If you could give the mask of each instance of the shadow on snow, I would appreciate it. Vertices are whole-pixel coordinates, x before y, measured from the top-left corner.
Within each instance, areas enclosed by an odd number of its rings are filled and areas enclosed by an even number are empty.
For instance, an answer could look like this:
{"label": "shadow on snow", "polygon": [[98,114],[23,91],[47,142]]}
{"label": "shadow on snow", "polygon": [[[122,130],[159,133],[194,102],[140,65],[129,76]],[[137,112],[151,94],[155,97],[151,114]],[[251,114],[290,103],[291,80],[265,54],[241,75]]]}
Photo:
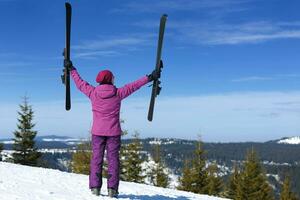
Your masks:
{"label": "shadow on snow", "polygon": [[170,200],[174,199],[179,200],[188,200],[191,199],[183,196],[174,197],[170,197],[159,195],[152,195],[154,196],[146,195],[120,195],[117,197],[122,198],[128,198],[134,200]]}

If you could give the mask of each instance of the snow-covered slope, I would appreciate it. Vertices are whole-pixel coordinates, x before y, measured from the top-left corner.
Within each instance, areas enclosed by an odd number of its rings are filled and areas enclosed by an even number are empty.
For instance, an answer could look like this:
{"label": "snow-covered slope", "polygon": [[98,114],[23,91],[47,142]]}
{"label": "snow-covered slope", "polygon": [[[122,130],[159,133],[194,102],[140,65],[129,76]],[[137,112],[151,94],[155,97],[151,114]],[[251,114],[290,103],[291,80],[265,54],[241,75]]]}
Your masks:
{"label": "snow-covered slope", "polygon": [[[88,176],[69,173],[48,169],[24,166],[8,163],[0,162],[0,199],[3,200],[61,200],[88,200],[111,199],[104,196],[98,197],[91,195],[88,186]],[[149,199],[158,200],[172,200],[170,199],[185,200],[195,199],[202,200],[224,200],[226,199],[203,195],[199,195],[191,193],[169,189],[166,189],[140,184],[125,182],[121,182],[119,190],[120,194],[118,199],[138,199],[151,200]],[[107,194],[106,186],[106,181],[104,180],[102,193]]]}
{"label": "snow-covered slope", "polygon": [[296,136],[294,137],[284,138],[278,141],[277,143],[284,144],[300,144],[300,136]]}

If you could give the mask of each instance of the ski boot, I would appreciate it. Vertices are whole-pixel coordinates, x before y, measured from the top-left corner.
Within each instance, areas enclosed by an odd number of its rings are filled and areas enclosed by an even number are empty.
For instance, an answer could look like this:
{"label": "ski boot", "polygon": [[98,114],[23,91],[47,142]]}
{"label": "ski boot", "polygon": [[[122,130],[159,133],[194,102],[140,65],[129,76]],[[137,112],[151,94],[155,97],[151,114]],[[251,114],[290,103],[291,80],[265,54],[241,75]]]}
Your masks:
{"label": "ski boot", "polygon": [[100,196],[100,188],[91,188],[91,191],[93,195]]}
{"label": "ski boot", "polygon": [[118,198],[118,191],[112,188],[108,188],[108,196],[112,198]]}

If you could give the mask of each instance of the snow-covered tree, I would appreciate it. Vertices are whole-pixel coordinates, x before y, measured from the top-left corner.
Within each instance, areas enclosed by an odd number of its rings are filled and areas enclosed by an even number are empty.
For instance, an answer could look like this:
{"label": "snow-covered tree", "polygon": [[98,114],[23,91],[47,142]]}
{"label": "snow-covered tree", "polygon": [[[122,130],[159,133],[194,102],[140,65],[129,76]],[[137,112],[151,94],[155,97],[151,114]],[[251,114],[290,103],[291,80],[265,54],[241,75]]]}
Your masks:
{"label": "snow-covered tree", "polygon": [[155,186],[167,188],[169,185],[169,179],[168,175],[165,170],[166,168],[164,163],[162,162],[161,155],[160,145],[158,144],[154,146],[154,151],[153,158],[155,163],[152,167],[151,165],[150,173],[148,175],[150,178],[151,183]]}
{"label": "snow-covered tree", "polygon": [[32,121],[33,121],[34,113],[32,108],[33,107],[28,104],[28,97],[25,96],[23,99],[23,104],[20,104],[20,110],[18,113],[19,116],[18,120],[17,129],[14,133],[15,136],[13,148],[15,152],[13,154],[13,159],[14,163],[17,163],[25,165],[36,166],[38,162],[38,160],[41,156],[41,153],[37,151],[37,147],[36,149],[35,144],[34,138],[35,138],[38,132],[33,130],[33,129],[35,125]]}
{"label": "snow-covered tree", "polygon": [[126,181],[134,182],[139,183],[144,183],[145,176],[143,174],[142,164],[143,160],[141,155],[142,145],[139,138],[139,134],[136,132],[133,136],[133,140],[131,143],[127,145],[126,149],[121,153],[123,158],[122,165],[121,164],[122,169],[121,174],[121,178]]}

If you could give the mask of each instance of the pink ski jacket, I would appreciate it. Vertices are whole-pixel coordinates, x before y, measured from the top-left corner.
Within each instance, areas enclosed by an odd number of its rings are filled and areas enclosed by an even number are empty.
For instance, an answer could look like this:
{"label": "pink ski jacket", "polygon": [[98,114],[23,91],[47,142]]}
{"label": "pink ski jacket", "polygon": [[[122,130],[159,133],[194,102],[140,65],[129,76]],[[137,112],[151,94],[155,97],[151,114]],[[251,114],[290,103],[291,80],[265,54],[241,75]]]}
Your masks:
{"label": "pink ski jacket", "polygon": [[121,101],[137,90],[144,85],[148,83],[148,78],[149,77],[145,76],[139,79],[120,88],[117,88],[113,85],[105,84],[94,87],[82,79],[78,73],[76,69],[71,71],[71,75],[78,89],[83,93],[90,99],[92,106],[93,115],[92,134],[102,136],[114,136],[121,135],[120,116]]}

